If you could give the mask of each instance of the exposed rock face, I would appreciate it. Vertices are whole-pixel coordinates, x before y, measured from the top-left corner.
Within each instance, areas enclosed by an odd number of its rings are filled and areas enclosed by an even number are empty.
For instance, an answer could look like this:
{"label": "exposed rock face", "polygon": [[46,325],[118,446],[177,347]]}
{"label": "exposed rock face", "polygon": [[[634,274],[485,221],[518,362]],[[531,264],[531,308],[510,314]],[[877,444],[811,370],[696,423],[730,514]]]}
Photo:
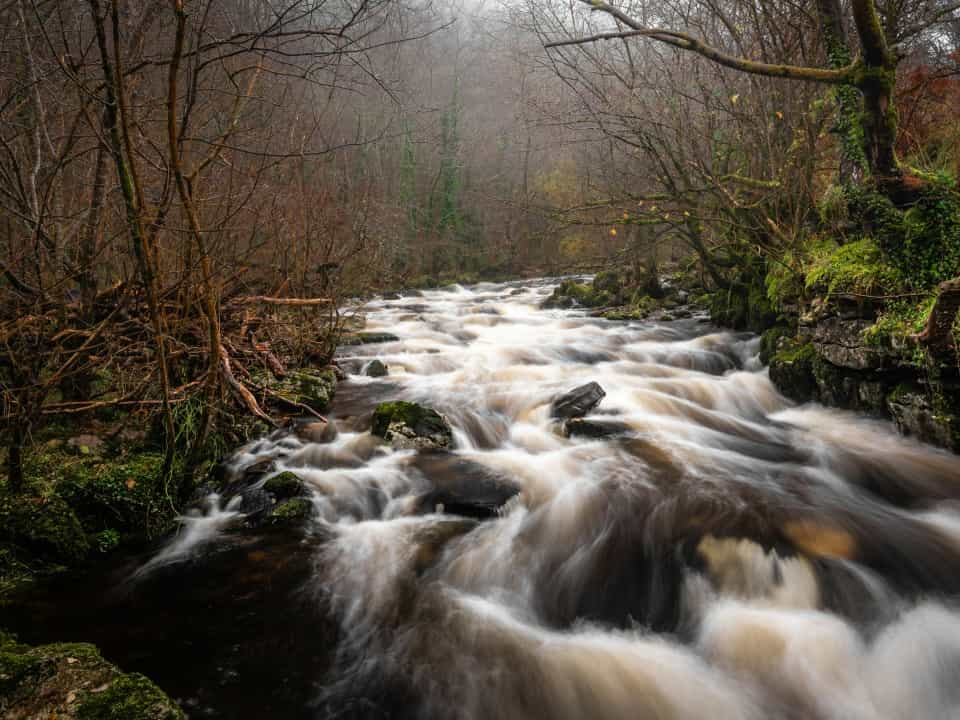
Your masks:
{"label": "exposed rock face", "polygon": [[398,401],[379,404],[373,414],[372,434],[390,442],[395,449],[448,449],[453,447],[453,438],[452,429],[444,417],[431,408],[410,402]]}
{"label": "exposed rock face", "polygon": [[772,382],[788,397],[798,402],[817,401],[827,405],[858,411],[893,420],[901,433],[956,451],[960,451],[960,378],[955,367],[948,364],[921,368],[912,359],[908,348],[871,346],[865,339],[864,332],[874,321],[862,315],[874,316],[876,310],[870,306],[857,318],[849,306],[831,307],[822,302],[812,312],[802,318],[799,337],[787,337],[781,327],[770,331],[764,337]]}
{"label": "exposed rock face", "polygon": [[869,346],[863,341],[863,331],[873,325],[873,321],[858,319],[845,320],[835,316],[822,319],[814,325],[811,339],[818,355],[834,365],[856,370],[879,369],[890,360],[880,349]]}
{"label": "exposed rock face", "polygon": [[185,716],[178,706],[147,678],[137,673],[124,673],[103,659],[95,646],[83,643],[62,643],[32,647],[18,643],[0,630],[0,716],[16,720],[30,718],[57,718],[61,720],[184,720]]}
{"label": "exposed rock face", "polygon": [[554,399],[551,404],[551,417],[563,420],[582,417],[586,415],[599,405],[606,393],[598,383],[591,382],[562,394]]}

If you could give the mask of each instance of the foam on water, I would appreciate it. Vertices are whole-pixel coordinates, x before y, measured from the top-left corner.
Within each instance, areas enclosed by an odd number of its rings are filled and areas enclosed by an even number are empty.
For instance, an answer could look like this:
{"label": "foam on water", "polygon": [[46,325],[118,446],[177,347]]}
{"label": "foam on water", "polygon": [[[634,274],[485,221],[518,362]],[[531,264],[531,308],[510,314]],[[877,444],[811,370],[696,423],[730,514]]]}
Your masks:
{"label": "foam on water", "polygon": [[[308,485],[330,540],[318,545],[314,590],[342,625],[337,665],[318,701],[334,708],[338,698],[393,682],[409,688],[419,716],[478,718],[704,718],[943,719],[960,717],[960,615],[953,606],[960,589],[960,458],[897,436],[887,424],[816,406],[796,407],[777,392],[757,359],[758,338],[720,330],[696,318],[667,324],[606,322],[579,311],[538,309],[553,285],[546,281],[425,291],[422,297],[372,301],[366,308],[368,330],[394,333],[400,341],[342,349],[339,363],[353,372],[332,412],[342,431],[330,444],[308,443],[292,435],[259,441],[238,452],[226,468],[237,479],[255,463],[273,459],[271,474],[291,469]],[[444,476],[431,475],[412,450],[393,450],[369,436],[370,398],[422,401],[446,415],[455,430],[457,464]],[[501,479],[518,487],[517,496],[479,522],[421,502],[439,486],[474,475]],[[595,380],[608,394],[587,420],[619,422],[624,432],[601,439],[565,437],[548,409],[555,395]],[[229,508],[186,520],[185,531],[150,564],[181,560],[236,518]],[[359,375],[375,356],[389,366],[390,376],[376,380]]]}

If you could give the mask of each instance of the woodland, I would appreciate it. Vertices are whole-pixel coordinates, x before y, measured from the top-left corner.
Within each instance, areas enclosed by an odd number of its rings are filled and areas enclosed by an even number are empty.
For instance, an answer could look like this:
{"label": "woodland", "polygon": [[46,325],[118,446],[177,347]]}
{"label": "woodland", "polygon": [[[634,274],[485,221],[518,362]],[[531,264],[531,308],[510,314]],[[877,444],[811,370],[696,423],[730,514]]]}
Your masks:
{"label": "woodland", "polygon": [[719,325],[764,334],[762,357],[785,395],[891,416],[903,430],[947,448],[960,449],[960,3],[937,0],[685,0],[440,2],[420,0],[0,0],[0,444],[5,473],[0,490],[0,596],[32,579],[162,535],[231,449],[300,415],[322,420],[339,377],[333,354],[344,342],[368,343],[354,306],[369,296],[527,277],[597,274],[592,282],[567,281],[554,295],[557,306],[589,306],[613,319],[643,318],[678,286]]}

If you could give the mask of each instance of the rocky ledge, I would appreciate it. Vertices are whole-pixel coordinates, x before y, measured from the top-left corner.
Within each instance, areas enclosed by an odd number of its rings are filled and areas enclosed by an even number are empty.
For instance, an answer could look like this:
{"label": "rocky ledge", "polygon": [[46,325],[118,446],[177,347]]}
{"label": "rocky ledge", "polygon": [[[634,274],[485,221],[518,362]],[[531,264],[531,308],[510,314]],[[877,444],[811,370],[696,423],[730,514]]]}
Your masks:
{"label": "rocky ledge", "polygon": [[853,410],[894,421],[901,433],[956,452],[960,451],[960,371],[955,363],[932,361],[900,335],[882,335],[877,332],[876,311],[873,307],[854,307],[839,301],[817,303],[811,311],[800,317],[796,327],[778,326],[765,332],[760,359],[770,365],[770,379],[785,395],[798,402],[817,401],[829,406]]}
{"label": "rocky ledge", "polygon": [[24,720],[38,718],[56,718],[60,720],[185,720],[185,716],[178,706],[147,678],[137,673],[125,673],[103,659],[95,646],[83,643],[60,643],[33,647],[19,643],[11,636],[0,631],[0,717],[10,720]]}

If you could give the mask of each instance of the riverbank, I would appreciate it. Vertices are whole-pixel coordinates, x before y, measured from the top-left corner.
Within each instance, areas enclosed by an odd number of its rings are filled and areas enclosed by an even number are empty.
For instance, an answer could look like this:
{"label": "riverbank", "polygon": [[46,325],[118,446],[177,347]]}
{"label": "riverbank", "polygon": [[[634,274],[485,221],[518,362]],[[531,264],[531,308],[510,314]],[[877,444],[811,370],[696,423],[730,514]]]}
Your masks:
{"label": "riverbank", "polygon": [[678,272],[653,289],[624,273],[604,272],[591,281],[565,280],[545,303],[545,307],[581,307],[590,309],[591,314],[610,319],[647,319],[667,322],[705,311],[717,325],[762,334],[760,361],[770,367],[770,379],[785,396],[799,403],[815,402],[892,421],[901,434],[956,452],[960,451],[960,364],[952,353],[934,357],[921,348],[915,337],[921,332],[931,303],[897,299],[888,300],[849,294],[864,290],[864,275],[890,273],[887,267],[858,266],[855,285],[836,268],[825,271],[826,281],[804,304],[775,304],[762,289],[746,287],[734,291],[709,291],[699,279]]}

